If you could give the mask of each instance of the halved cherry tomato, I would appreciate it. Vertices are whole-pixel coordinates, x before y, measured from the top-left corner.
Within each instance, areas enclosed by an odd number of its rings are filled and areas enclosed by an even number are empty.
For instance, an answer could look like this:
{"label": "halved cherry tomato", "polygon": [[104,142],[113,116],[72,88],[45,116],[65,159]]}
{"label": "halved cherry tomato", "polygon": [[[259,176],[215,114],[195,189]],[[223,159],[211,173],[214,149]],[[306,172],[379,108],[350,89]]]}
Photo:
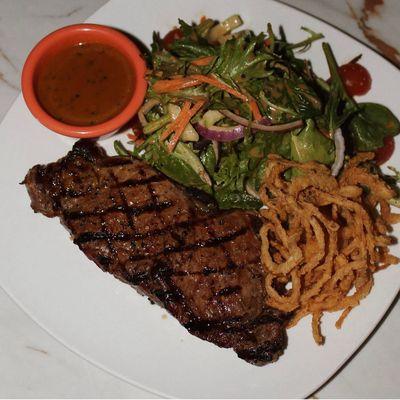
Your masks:
{"label": "halved cherry tomato", "polygon": [[165,48],[165,49],[169,50],[170,49],[170,45],[175,41],[182,38],[183,37],[183,33],[182,32],[179,28],[175,28],[166,34],[166,35],[163,39],[163,44]]}
{"label": "halved cherry tomato", "polygon": [[371,77],[367,69],[361,65],[357,63],[349,63],[343,65],[339,67],[339,73],[342,79],[348,94],[352,96],[357,95],[364,95],[370,90],[372,81]]}
{"label": "halved cherry tomato", "polygon": [[394,138],[391,136],[386,136],[384,139],[384,146],[375,150],[375,160],[377,164],[377,165],[381,165],[388,161],[392,155],[394,151],[395,145]]}

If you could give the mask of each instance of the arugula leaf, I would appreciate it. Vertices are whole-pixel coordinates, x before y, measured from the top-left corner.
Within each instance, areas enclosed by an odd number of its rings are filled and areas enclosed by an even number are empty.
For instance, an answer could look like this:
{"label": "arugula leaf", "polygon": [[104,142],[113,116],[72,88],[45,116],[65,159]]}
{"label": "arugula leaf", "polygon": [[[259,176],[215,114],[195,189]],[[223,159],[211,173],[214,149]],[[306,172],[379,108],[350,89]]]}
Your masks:
{"label": "arugula leaf", "polygon": [[326,164],[333,164],[335,157],[335,149],[334,142],[321,134],[316,127],[313,120],[309,119],[306,125],[299,134],[292,134],[291,139],[291,159],[300,162],[315,161]]}
{"label": "arugula leaf", "polygon": [[194,24],[191,25],[187,23],[183,20],[179,18],[178,21],[180,26],[179,28],[182,33],[184,37],[195,36],[196,33]]}
{"label": "arugula leaf", "polygon": [[212,144],[210,143],[207,147],[205,151],[201,153],[200,159],[206,170],[211,176],[214,174],[217,162],[216,155]]}
{"label": "arugula leaf", "polygon": [[331,77],[330,90],[328,100],[325,109],[325,127],[331,134],[346,121],[348,117],[358,109],[357,105],[353,98],[347,94],[343,83],[338,71],[338,66],[333,54],[331,47],[328,43],[323,43],[322,45],[329,67]]}
{"label": "arugula leaf", "polygon": [[266,111],[273,121],[281,122],[293,119],[305,119],[320,115],[322,111],[322,107],[321,102],[313,88],[304,81],[303,78],[293,75],[289,77],[280,77],[272,76],[265,81],[264,91],[265,95],[261,97],[260,102],[266,104]]}
{"label": "arugula leaf", "polygon": [[153,53],[160,51],[163,47],[162,39],[159,32],[153,31],[151,47],[152,54]]}
{"label": "arugula leaf", "polygon": [[228,154],[221,158],[218,171],[213,175],[217,186],[228,188],[233,190],[244,191],[244,182],[246,175],[248,171],[248,159],[240,160],[235,150],[232,148]]}
{"label": "arugula leaf", "polygon": [[170,47],[172,52],[182,59],[186,60],[190,60],[202,57],[211,56],[215,55],[216,51],[215,47],[208,44],[197,43],[189,39],[180,39],[182,40],[177,40],[171,43]]}
{"label": "arugula leaf", "polygon": [[388,108],[382,105],[374,103],[359,103],[359,112],[353,116],[348,125],[348,132],[356,151],[372,151],[383,146],[384,144],[384,138],[387,136],[396,136],[400,131],[400,122]]}
{"label": "arugula leaf", "polygon": [[308,28],[305,27],[301,27],[301,29],[309,34],[310,36],[306,39],[297,43],[295,43],[287,44],[286,48],[290,50],[292,50],[300,48],[299,52],[304,52],[309,49],[312,43],[317,40],[324,38],[324,35],[321,33],[317,33]]}
{"label": "arugula leaf", "polygon": [[295,57],[294,50],[296,49],[300,49],[299,52],[303,52],[309,49],[313,42],[320,39],[324,37],[322,33],[316,33],[309,29],[304,27],[300,28],[311,35],[307,38],[297,43],[289,43],[286,37],[284,30],[282,26],[279,27],[280,38],[278,39],[274,34],[271,27],[268,25],[269,39],[270,41],[272,37],[272,47],[273,51],[277,54],[283,59],[287,61],[292,68],[298,72],[301,72],[307,69],[308,61],[301,59]]}
{"label": "arugula leaf", "polygon": [[183,20],[178,18],[179,26],[180,24],[180,29],[182,33],[185,38],[190,38],[193,40],[197,40],[200,38],[205,38],[210,30],[217,22],[214,20],[207,18],[198,24],[194,24],[190,25]]}
{"label": "arugula leaf", "polygon": [[167,78],[174,75],[183,74],[185,71],[185,62],[179,58],[175,57],[169,52],[165,50],[161,50],[153,53],[152,59],[153,69],[157,71],[162,71],[163,79]]}
{"label": "arugula leaf", "polygon": [[225,92],[219,90],[211,87],[207,90],[210,94],[210,103],[208,108],[212,110],[221,110],[225,109],[238,110],[240,115],[245,118],[250,119],[251,117],[251,113],[249,108],[247,104],[239,99],[227,96]]}
{"label": "arugula leaf", "polygon": [[206,36],[211,27],[215,24],[215,20],[207,19],[197,25],[195,24],[190,25],[179,18],[180,30],[183,35],[182,39],[175,40],[170,46],[171,52],[175,54],[183,60],[191,60],[202,57],[215,55],[217,52],[217,47],[208,43]]}
{"label": "arugula leaf", "polygon": [[214,66],[213,71],[227,81],[234,81],[240,77],[244,79],[252,70],[252,74],[259,73],[256,67],[265,71],[265,61],[274,58],[266,52],[256,51],[255,48],[260,40],[260,37],[256,36],[251,39],[249,43],[246,43],[246,37],[242,35],[242,37],[229,40],[221,46],[219,57]]}
{"label": "arugula leaf", "polygon": [[302,119],[309,118],[321,114],[322,107],[321,102],[316,93],[311,86],[307,85],[303,79],[299,77],[293,77],[290,79],[286,79],[286,85],[289,97],[293,108]]}

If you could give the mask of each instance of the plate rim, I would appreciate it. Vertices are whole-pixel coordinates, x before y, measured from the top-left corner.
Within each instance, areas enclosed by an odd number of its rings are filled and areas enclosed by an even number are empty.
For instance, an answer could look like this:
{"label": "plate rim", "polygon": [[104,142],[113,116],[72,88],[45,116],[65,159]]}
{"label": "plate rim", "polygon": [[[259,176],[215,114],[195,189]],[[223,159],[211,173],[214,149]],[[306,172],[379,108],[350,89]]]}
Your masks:
{"label": "plate rim", "polygon": [[[142,384],[124,377],[115,371],[113,371],[99,362],[93,360],[62,340],[59,336],[51,332],[51,330],[45,326],[32,315],[28,310],[4,285],[0,280],[0,286],[11,300],[36,324],[48,334],[74,354],[87,361],[94,366],[127,383],[151,394],[163,398],[174,398],[162,392],[149,388]],[[334,379],[359,352],[379,329],[393,309],[398,300],[400,293],[399,289],[389,301],[388,305],[376,324],[373,324],[357,347],[353,349],[350,353],[340,364],[335,366],[333,372],[330,373],[323,382],[311,391],[304,396],[306,397],[322,389],[330,380]],[[279,0],[271,0],[281,7],[285,7],[296,11],[329,26],[336,31],[346,36],[380,57],[381,61],[391,66],[394,71],[400,71],[395,66],[374,48],[364,43],[350,34],[328,22],[296,7],[285,3]],[[108,0],[105,4],[100,7],[90,16],[84,21],[87,22],[93,18],[111,3],[118,3],[118,0]],[[6,112],[0,124],[1,126],[17,102],[21,100],[22,94],[20,92]]]}

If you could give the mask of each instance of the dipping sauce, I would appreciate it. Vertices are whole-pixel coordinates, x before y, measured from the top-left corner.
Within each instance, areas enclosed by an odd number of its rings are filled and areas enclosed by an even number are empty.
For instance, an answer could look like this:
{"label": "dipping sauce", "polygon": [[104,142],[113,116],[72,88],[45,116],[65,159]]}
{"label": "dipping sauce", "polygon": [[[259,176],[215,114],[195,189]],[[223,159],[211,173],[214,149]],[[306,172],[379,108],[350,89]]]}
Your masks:
{"label": "dipping sauce", "polygon": [[123,54],[111,46],[99,43],[83,43],[66,48],[56,53],[44,61],[39,69],[35,86],[35,91],[39,102],[46,112],[56,119],[69,125],[86,126],[99,124],[112,118],[121,112],[131,100],[134,89],[134,75],[133,68]]}

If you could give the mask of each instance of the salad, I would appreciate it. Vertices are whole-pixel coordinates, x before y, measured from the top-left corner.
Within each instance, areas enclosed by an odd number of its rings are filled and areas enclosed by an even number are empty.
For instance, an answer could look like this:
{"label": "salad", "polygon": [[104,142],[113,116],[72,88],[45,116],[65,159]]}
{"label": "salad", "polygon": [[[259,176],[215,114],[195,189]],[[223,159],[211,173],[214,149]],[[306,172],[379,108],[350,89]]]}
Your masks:
{"label": "salad", "polygon": [[[340,172],[346,157],[365,151],[376,151],[376,162],[385,162],[393,148],[393,137],[399,133],[400,123],[391,111],[381,104],[357,102],[352,96],[366,93],[372,84],[368,71],[357,62],[360,56],[344,66],[339,67],[328,43],[322,43],[322,49],[329,67],[330,76],[327,81],[315,74],[309,60],[296,57],[324,35],[302,27],[308,37],[297,43],[289,43],[282,28],[277,34],[268,23],[266,33],[257,34],[250,30],[236,30],[243,24],[240,15],[234,15],[221,22],[203,17],[200,22],[189,24],[179,19],[179,26],[162,39],[158,33],[154,33],[147,76],[149,84],[145,101],[138,115],[139,122],[130,137],[132,148],[127,149],[118,140],[113,144],[120,155],[131,155],[146,161],[172,179],[187,187],[204,192],[214,197],[220,208],[259,209],[262,204],[258,195],[268,155],[272,153],[297,162],[315,161],[329,166],[334,177]],[[287,172],[288,179],[299,171],[292,170]]]}

